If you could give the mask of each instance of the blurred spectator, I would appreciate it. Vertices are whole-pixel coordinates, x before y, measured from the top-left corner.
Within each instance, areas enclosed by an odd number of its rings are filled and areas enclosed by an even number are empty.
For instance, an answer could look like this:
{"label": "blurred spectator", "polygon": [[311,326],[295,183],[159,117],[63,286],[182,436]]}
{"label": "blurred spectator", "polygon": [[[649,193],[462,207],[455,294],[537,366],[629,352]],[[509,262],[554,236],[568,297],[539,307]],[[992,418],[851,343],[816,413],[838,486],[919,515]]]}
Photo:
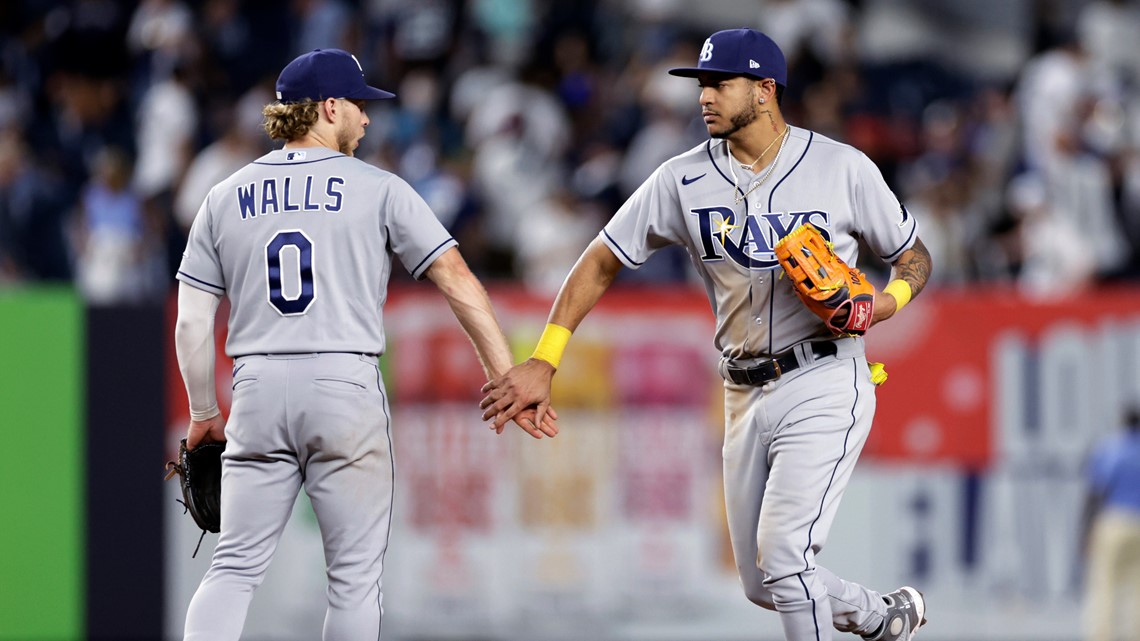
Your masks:
{"label": "blurred spectator", "polygon": [[32,106],[32,98],[26,88],[19,85],[4,68],[0,67],[0,130],[13,129],[17,128],[29,117]]}
{"label": "blurred spectator", "polygon": [[473,110],[467,124],[467,141],[474,146],[473,186],[483,207],[483,224],[489,259],[487,269],[501,277],[513,274],[516,228],[525,224],[531,208],[546,199],[567,181],[563,158],[571,139],[570,121],[565,109],[550,91],[536,82],[536,77],[528,75],[525,81],[508,82],[491,90]]}
{"label": "blurred spectator", "polygon": [[1140,33],[1140,7],[1130,0],[1093,0],[1080,8],[1076,28],[1082,48],[1090,53],[1093,64],[1110,74],[1123,86],[1135,89],[1140,81],[1140,51],[1133,42],[1136,33]]}
{"label": "blurred spectator", "polygon": [[293,0],[293,10],[296,16],[294,23],[298,29],[294,51],[296,55],[323,48],[336,48],[348,50],[356,50],[353,41],[353,14],[349,7],[340,0]]}
{"label": "blurred spectator", "polygon": [[138,159],[135,169],[132,186],[138,196],[145,199],[163,197],[176,188],[193,154],[199,119],[198,108],[188,83],[185,67],[178,65],[172,71],[169,77],[154,84],[147,90],[138,109],[136,135]]}
{"label": "blurred spectator", "polygon": [[272,101],[272,94],[264,87],[259,85],[245,94],[236,104],[216,112],[216,117],[223,122],[221,137],[200,151],[189,165],[182,179],[174,201],[175,220],[182,235],[187,234],[194,218],[211,188],[237,170],[263,154],[269,147],[269,140],[261,127],[261,108]]}
{"label": "blurred spectator", "polygon": [[[111,146],[138,160],[128,192],[142,204],[149,254],[174,258],[209,183],[268,144],[243,138],[244,124],[223,121],[231,106],[283,63],[289,52],[339,46],[364,52],[382,83],[398,87],[399,101],[368,106],[374,124],[357,155],[408,176],[469,250],[469,263],[483,277],[531,279],[534,266],[515,241],[535,211],[575,213],[573,226],[601,223],[595,210],[612,212],[659,162],[704,140],[695,83],[665,75],[664,69],[693,63],[708,24],[757,25],[783,45],[798,81],[783,100],[789,119],[867,152],[930,233],[928,245],[940,266],[933,287],[983,280],[1015,284],[1034,296],[1057,295],[1140,273],[1140,53],[1128,38],[1140,28],[1140,6],[1133,0],[990,3],[981,22],[982,0],[760,0],[754,3],[687,4],[678,0],[633,0],[556,3],[533,0],[290,0],[289,4],[244,0],[70,0],[5,3],[0,28],[0,136],[5,142],[0,210],[0,259],[6,280],[71,277],[75,258],[65,252],[63,220],[77,209],[100,152]],[[663,254],[635,277],[675,281],[690,275],[688,257]],[[1094,265],[1074,257],[1073,244],[1087,240]],[[27,141],[24,153],[12,153],[12,139]]]}
{"label": "blurred spectator", "polygon": [[[1115,275],[1130,257],[1130,251],[1117,223],[1111,167],[1105,157],[1089,150],[1087,140],[1080,137],[1087,132],[1090,111],[1085,110],[1077,113],[1064,130],[1056,132],[1052,160],[1046,167],[1044,173],[1052,209],[1055,215],[1066,220],[1068,226],[1077,231],[1077,237],[1087,239],[1091,253],[1095,260],[1097,275],[1105,277]],[[1086,103],[1087,110],[1093,108]]]}
{"label": "blurred spectator", "polygon": [[131,52],[137,55],[144,72],[142,82],[144,87],[167,77],[177,65],[186,61],[192,55],[194,20],[194,15],[186,4],[177,0],[142,0],[132,16],[127,36],[127,42]]}
{"label": "blurred spectator", "polygon": [[129,189],[131,168],[128,156],[120,149],[108,148],[101,151],[95,159],[92,178],[82,191],[81,207],[76,235],[76,270],[79,289],[85,300],[94,304],[109,304],[158,299],[163,294],[167,285],[163,274],[164,260],[155,254],[156,243],[151,238],[153,231],[148,228],[140,198]]}
{"label": "blurred spectator", "polygon": [[563,188],[555,190],[547,197],[535,204],[528,213],[526,223],[518,226],[513,239],[517,252],[516,260],[517,270],[525,286],[533,292],[553,298],[581,253],[597,234],[599,229],[613,212],[601,210],[575,198],[569,190]]}
{"label": "blurred spectator", "polygon": [[757,28],[771,36],[785,53],[790,67],[804,66],[806,58],[812,58],[811,64],[833,66],[841,63],[846,56],[850,55],[853,44],[851,37],[849,20],[850,6],[841,0],[763,0],[759,13],[760,19]]}
{"label": "blurred spectator", "polygon": [[1047,171],[1061,153],[1058,143],[1060,137],[1073,134],[1082,104],[1093,94],[1092,74],[1087,53],[1078,41],[1069,36],[1058,46],[1037,55],[1027,62],[1018,79],[1017,102],[1023,131],[1024,157],[1028,170]]}
{"label": "blurred spectator", "polygon": [[1134,407],[1126,413],[1123,430],[1102,439],[1092,451],[1086,468],[1088,491],[1083,528],[1087,566],[1084,625],[1086,641],[1140,641],[1140,408]]}
{"label": "blurred spectator", "polygon": [[72,271],[64,231],[64,217],[67,212],[66,190],[61,189],[57,178],[35,166],[35,156],[13,130],[0,133],[0,283],[27,280],[66,281],[71,279]]}
{"label": "blurred spectator", "polygon": [[531,40],[537,18],[533,0],[472,0],[471,11],[474,21],[487,36],[490,42],[489,51],[490,59],[499,65],[509,68],[516,68],[524,64],[532,46]]}
{"label": "blurred spectator", "polygon": [[[266,57],[254,37],[254,28],[248,15],[242,11],[241,0],[208,0],[202,10],[200,32],[204,40],[202,44],[202,69],[205,82],[211,91],[229,96],[240,95],[258,81],[260,59]],[[266,64],[267,68],[274,65]]]}
{"label": "blurred spectator", "polygon": [[1008,210],[1017,229],[1016,241],[1019,247],[1018,283],[1024,292],[1035,298],[1061,297],[1081,290],[1090,283],[1096,274],[1097,264],[1093,243],[1075,226],[1072,217],[1058,215],[1051,203],[1045,182],[1037,174],[1027,173],[1016,177],[1010,182],[1007,197]]}

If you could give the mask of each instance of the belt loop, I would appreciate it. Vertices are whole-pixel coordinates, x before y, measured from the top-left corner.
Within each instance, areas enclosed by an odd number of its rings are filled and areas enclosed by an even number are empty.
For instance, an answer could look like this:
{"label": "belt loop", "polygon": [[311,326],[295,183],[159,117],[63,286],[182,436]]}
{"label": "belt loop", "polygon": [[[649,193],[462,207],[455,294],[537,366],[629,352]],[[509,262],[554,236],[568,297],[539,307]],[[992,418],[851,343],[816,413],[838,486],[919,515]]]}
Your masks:
{"label": "belt loop", "polygon": [[807,367],[815,361],[815,355],[813,350],[811,341],[804,341],[794,346],[795,355],[800,367]]}

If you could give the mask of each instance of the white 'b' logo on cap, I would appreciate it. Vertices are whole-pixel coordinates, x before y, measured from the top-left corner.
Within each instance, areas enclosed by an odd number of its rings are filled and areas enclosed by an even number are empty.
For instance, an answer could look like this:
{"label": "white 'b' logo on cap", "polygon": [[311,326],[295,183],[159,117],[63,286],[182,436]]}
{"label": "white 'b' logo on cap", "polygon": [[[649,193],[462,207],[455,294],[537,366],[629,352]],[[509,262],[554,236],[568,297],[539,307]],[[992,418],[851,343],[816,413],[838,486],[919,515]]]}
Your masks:
{"label": "white 'b' logo on cap", "polygon": [[700,54],[699,61],[704,62],[711,60],[713,49],[713,44],[710,38],[705,41]]}

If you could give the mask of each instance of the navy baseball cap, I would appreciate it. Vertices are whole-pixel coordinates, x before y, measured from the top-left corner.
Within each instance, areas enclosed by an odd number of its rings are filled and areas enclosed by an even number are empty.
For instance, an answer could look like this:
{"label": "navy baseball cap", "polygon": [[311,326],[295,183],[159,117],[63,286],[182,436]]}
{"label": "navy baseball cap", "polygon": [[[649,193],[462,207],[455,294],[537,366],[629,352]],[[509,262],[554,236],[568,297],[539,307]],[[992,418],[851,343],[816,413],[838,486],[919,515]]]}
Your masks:
{"label": "navy baseball cap", "polygon": [[276,82],[276,97],[283,103],[295,103],[309,100],[320,101],[330,98],[340,98],[365,100],[394,98],[395,94],[366,85],[362,68],[355,56],[341,49],[317,49],[297,57],[282,70]]}
{"label": "navy baseball cap", "polygon": [[744,76],[760,79],[771,78],[780,85],[786,86],[787,78],[787,65],[783,53],[773,40],[761,32],[750,29],[733,29],[716,32],[706,40],[701,50],[697,67],[674,68],[667,72],[672,75],[683,77],[696,77],[703,72],[721,73]]}

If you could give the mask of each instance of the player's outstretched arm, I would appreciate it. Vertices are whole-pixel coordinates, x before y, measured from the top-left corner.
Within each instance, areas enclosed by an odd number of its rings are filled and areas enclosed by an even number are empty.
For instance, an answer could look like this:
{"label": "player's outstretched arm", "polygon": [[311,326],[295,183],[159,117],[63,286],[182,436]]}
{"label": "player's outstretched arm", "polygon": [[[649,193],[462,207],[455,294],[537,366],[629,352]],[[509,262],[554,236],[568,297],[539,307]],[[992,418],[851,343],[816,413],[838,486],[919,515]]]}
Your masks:
{"label": "player's outstretched arm", "polygon": [[[600,238],[596,238],[577,261],[557,295],[548,320],[548,327],[563,334],[563,344],[597,302],[612,283],[623,265]],[[542,421],[549,406],[551,382],[560,354],[552,355],[545,353],[540,345],[534,356],[514,367],[501,377],[493,379],[482,388],[486,395],[480,404],[484,420],[494,419],[492,428],[497,430],[518,412],[533,405],[537,407],[536,420]]]}
{"label": "player's outstretched arm", "polygon": [[[439,289],[474,346],[488,379],[493,379],[507,371],[513,362],[508,344],[499,324],[485,289],[468,267],[458,250],[452,247],[437,258],[427,270],[426,275]],[[537,420],[524,415],[515,421],[518,426],[536,438],[541,438],[544,434],[552,437],[557,434],[556,415],[545,414]],[[502,424],[496,430],[501,432]]]}
{"label": "player's outstretched arm", "polygon": [[879,295],[875,303],[873,324],[890,318],[904,305],[921,292],[929,280],[932,268],[932,257],[920,238],[916,238],[914,245],[903,253],[892,265],[894,277]]}
{"label": "player's outstretched arm", "polygon": [[191,420],[187,435],[187,448],[192,449],[202,442],[225,442],[224,430],[225,420],[221,416],[217,401],[214,375],[215,359],[214,326],[216,312],[220,302],[220,296],[198,289],[183,282],[179,284],[178,303],[178,313],[175,330],[176,356],[188,395]]}

